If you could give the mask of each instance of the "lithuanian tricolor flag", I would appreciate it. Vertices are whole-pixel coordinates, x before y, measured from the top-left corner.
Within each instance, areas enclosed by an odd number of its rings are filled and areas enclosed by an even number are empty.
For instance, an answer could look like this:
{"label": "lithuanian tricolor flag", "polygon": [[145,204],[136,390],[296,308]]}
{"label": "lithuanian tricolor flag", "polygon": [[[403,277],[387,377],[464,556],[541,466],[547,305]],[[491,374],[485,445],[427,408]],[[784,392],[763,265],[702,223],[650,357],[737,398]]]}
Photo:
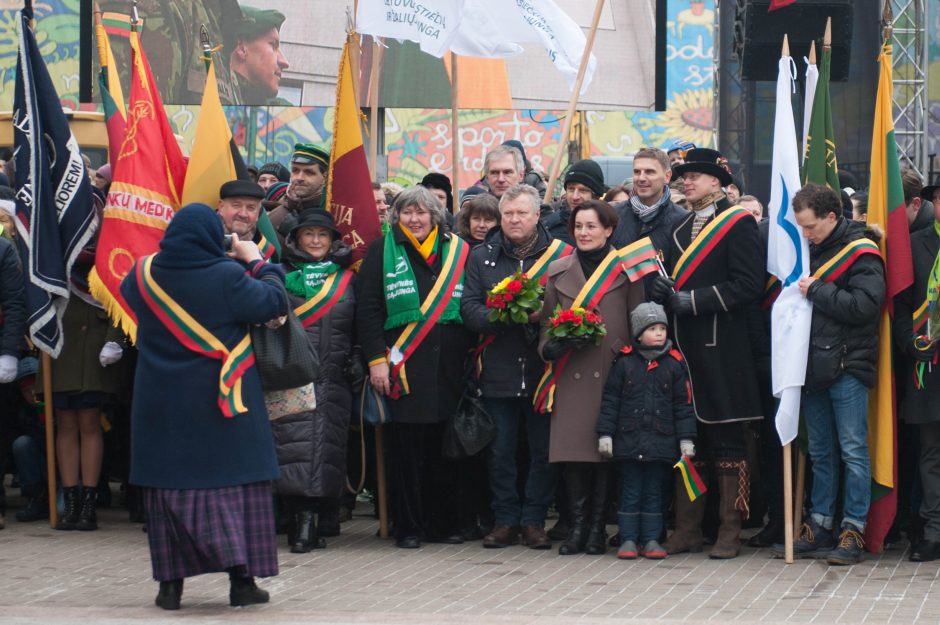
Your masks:
{"label": "lithuanian tricolor flag", "polygon": [[382,235],[371,186],[371,179],[363,143],[360,122],[360,109],[356,100],[352,73],[349,58],[349,39],[342,51],[339,69],[330,164],[326,194],[326,207],[333,215],[338,228],[343,234],[343,240],[353,248],[353,259],[357,263],[364,257],[368,244]]}
{"label": "lithuanian tricolor flag", "polygon": [[146,57],[140,45],[139,34],[132,31],[130,38],[132,53],[132,80],[125,134],[114,167],[114,177],[107,199],[96,252],[95,266],[89,278],[93,296],[104,304],[112,318],[132,339],[136,338],[136,319],[120,293],[120,283],[129,272],[137,258],[156,252],[166,226],[180,205],[186,165],[169,123]]}
{"label": "lithuanian tricolor flag", "polygon": [[867,550],[877,553],[883,549],[883,541],[894,519],[897,505],[896,481],[897,473],[896,442],[896,408],[893,379],[890,317],[893,297],[913,283],[913,273],[909,235],[892,114],[892,44],[886,40],[879,57],[880,69],[872,143],[868,223],[880,226],[886,233],[878,245],[885,260],[886,298],[880,326],[877,382],[869,397],[868,442],[872,468],[872,499],[865,539]]}
{"label": "lithuanian tricolor flag", "polygon": [[119,150],[124,137],[126,118],[126,110],[123,92],[116,63],[104,25],[100,21],[96,26],[96,37],[101,67],[98,80],[100,93],[102,99],[109,141],[109,159],[112,164],[116,163]]}
{"label": "lithuanian tricolor flag", "polygon": [[707,491],[705,484],[696,470],[692,461],[688,456],[683,455],[673,468],[679,470],[688,496],[690,501],[694,501]]}

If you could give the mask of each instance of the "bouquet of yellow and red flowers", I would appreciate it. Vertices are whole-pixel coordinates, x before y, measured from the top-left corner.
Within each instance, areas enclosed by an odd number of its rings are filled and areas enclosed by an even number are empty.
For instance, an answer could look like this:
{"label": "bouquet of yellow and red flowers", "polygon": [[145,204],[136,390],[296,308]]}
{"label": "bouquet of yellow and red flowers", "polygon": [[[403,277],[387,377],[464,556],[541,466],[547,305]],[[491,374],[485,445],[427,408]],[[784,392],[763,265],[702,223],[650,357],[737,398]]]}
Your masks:
{"label": "bouquet of yellow and red flowers", "polygon": [[489,321],[494,322],[525,324],[529,322],[529,314],[541,309],[541,299],[544,289],[538,280],[530,279],[520,270],[497,283],[487,294],[485,305],[490,310]]}
{"label": "bouquet of yellow and red flowers", "polygon": [[607,333],[603,319],[599,313],[579,307],[563,310],[560,306],[556,306],[554,313],[547,323],[546,336],[550,339],[593,339],[598,345]]}

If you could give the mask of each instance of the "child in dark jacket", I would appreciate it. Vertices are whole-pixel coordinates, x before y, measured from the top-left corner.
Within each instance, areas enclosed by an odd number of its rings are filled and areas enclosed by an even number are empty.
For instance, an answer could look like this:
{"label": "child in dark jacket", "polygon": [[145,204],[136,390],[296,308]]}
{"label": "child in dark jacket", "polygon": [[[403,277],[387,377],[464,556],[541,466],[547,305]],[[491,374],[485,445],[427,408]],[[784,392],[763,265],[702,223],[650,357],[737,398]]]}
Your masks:
{"label": "child in dark jacket", "polygon": [[662,307],[655,303],[642,303],[631,314],[631,327],[636,334],[636,346],[623,347],[606,381],[597,427],[600,455],[617,460],[620,487],[618,518],[621,546],[617,554],[620,559],[635,559],[638,555],[651,559],[665,559],[666,553],[658,541],[663,529],[662,504],[664,479],[681,453],[690,457],[694,456],[695,418],[686,366],[680,353],[667,338],[667,317]]}

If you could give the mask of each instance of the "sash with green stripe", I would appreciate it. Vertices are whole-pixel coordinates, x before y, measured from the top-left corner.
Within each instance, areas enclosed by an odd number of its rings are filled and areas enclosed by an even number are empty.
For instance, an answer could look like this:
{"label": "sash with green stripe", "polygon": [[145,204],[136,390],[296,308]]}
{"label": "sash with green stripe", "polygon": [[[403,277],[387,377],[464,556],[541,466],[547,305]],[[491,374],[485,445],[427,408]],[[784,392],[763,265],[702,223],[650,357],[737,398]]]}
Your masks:
{"label": "sash with green stripe", "polygon": [[257,244],[262,256],[266,262],[272,258],[276,251],[276,247],[259,232]]}
{"label": "sash with green stripe", "polygon": [[[611,250],[585,283],[572,303],[571,308],[584,308],[590,310],[596,309],[600,301],[608,291],[616,279],[619,273],[623,271],[622,261],[626,248]],[[542,377],[536,389],[533,403],[537,412],[546,413],[551,412],[553,407],[555,386],[570,356],[570,352],[553,362],[548,362]]]}
{"label": "sash with green stripe", "polygon": [[408,360],[440,317],[457,288],[462,288],[463,274],[470,247],[458,237],[452,236],[443,242],[444,254],[441,271],[431,290],[420,306],[421,319],[406,325],[390,350],[389,359],[391,364],[390,377],[391,382],[390,397],[396,399],[410,392],[405,366]]}
{"label": "sash with green stripe", "polygon": [[340,269],[328,276],[322,285],[318,293],[293,310],[305,328],[314,324],[322,318],[334,305],[342,300],[353,275],[352,270]]}
{"label": "sash with green stripe", "polygon": [[928,301],[925,300],[912,314],[913,322],[913,331],[916,333],[920,333],[924,329],[928,319]]}
{"label": "sash with green stripe", "polygon": [[770,309],[781,292],[782,288],[779,280],[776,276],[771,275],[766,282],[762,296],[761,303],[761,309],[766,310]]}
{"label": "sash with green stripe", "polygon": [[680,290],[701,264],[710,252],[733,227],[737,223],[743,219],[754,217],[750,212],[738,206],[733,206],[723,211],[705,226],[680,257],[675,266],[672,274],[676,291]]}
{"label": "sash with green stripe", "polygon": [[859,258],[867,254],[873,254],[881,257],[880,251],[877,244],[866,238],[861,238],[850,242],[844,247],[832,258],[816,270],[813,274],[814,278],[827,282],[833,282],[845,272]]}
{"label": "sash with green stripe", "polygon": [[[555,260],[568,256],[573,252],[574,248],[559,239],[554,239],[538,259],[524,274],[528,280],[538,279],[540,284],[544,286],[547,279],[547,268]],[[477,378],[482,374],[484,352],[495,339],[496,335],[481,335],[478,346],[472,352],[472,357]]]}
{"label": "sash with green stripe", "polygon": [[136,266],[136,278],[143,300],[154,314],[175,337],[187,348],[197,353],[222,362],[219,380],[218,404],[224,416],[229,418],[248,411],[242,396],[242,380],[244,373],[256,362],[248,331],[232,350],[188,313],[167,293],[157,283],[152,276],[151,267],[154,255],[141,257]]}

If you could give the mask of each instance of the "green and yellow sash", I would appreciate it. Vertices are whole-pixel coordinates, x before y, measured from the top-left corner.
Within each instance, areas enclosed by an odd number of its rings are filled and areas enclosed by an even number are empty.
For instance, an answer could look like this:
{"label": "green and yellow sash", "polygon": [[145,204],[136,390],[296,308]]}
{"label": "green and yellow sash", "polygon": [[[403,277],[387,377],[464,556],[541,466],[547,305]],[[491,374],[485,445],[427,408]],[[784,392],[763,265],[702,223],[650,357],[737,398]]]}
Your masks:
{"label": "green and yellow sash", "polygon": [[187,348],[199,354],[222,361],[219,382],[218,404],[224,416],[229,418],[248,411],[242,396],[242,380],[244,373],[256,362],[252,348],[250,334],[246,331],[244,336],[233,349],[229,348],[181,307],[177,302],[156,283],[151,274],[151,267],[154,255],[141,257],[136,266],[136,279],[143,299],[154,314],[175,337]]}
{"label": "green and yellow sash", "polygon": [[346,289],[352,279],[353,271],[346,269],[340,269],[328,276],[316,294],[295,309],[295,313],[305,328],[314,324],[322,318],[332,307],[343,299]]}
{"label": "green and yellow sash", "polygon": [[814,278],[827,282],[833,282],[845,272],[859,258],[867,254],[873,254],[881,258],[880,250],[876,244],[865,237],[851,242],[844,247],[832,258],[816,270],[813,274]]}
{"label": "green and yellow sash", "polygon": [[407,361],[415,351],[431,329],[437,322],[452,299],[459,296],[463,286],[463,274],[470,247],[458,237],[452,235],[444,246],[444,255],[441,272],[428,295],[420,306],[421,318],[406,325],[389,352],[391,389],[390,397],[396,399],[410,392],[405,366]]}
{"label": "green and yellow sash", "polygon": [[698,268],[710,252],[733,227],[737,223],[743,219],[748,218],[753,219],[753,215],[748,211],[738,206],[733,206],[723,211],[705,226],[680,257],[675,266],[672,275],[677,291],[681,289]]}
{"label": "green and yellow sash", "polygon": [[[525,273],[526,278],[530,280],[537,279],[543,287],[547,279],[547,268],[555,260],[568,256],[573,252],[574,248],[559,239],[554,239],[538,259]],[[496,335],[481,335],[478,346],[472,350],[472,357],[477,378],[482,374],[484,352],[495,339]]]}
{"label": "green and yellow sash", "polygon": [[[569,308],[577,308],[582,307],[589,310],[595,309],[611,287],[620,272],[624,270],[622,265],[624,253],[629,247],[611,250],[585,283]],[[533,403],[537,412],[546,413],[551,412],[553,407],[555,386],[570,356],[570,352],[553,362],[548,362],[542,377],[536,389]]]}

